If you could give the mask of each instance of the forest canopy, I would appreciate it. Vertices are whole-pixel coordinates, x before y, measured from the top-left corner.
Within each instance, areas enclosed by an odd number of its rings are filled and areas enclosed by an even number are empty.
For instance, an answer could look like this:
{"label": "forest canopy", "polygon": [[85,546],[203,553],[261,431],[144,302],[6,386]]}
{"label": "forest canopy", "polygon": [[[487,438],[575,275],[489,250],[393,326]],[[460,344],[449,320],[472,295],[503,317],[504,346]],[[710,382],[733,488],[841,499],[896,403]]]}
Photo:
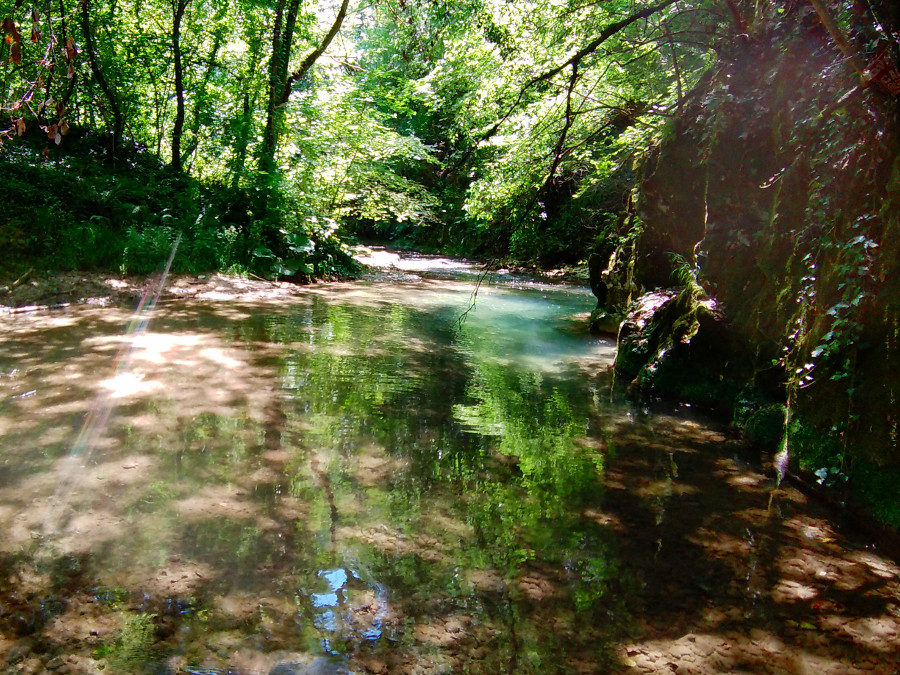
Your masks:
{"label": "forest canopy", "polygon": [[[335,231],[398,239],[419,245],[553,262],[581,260],[607,219],[620,211],[633,181],[633,161],[671,119],[733,26],[723,2],[506,2],[502,0],[415,3],[395,0],[301,3],[297,0],[228,3],[212,0],[62,2],[56,3],[3,3],[3,149],[10,161],[28,163],[26,182],[45,181],[48,193],[67,171],[85,180],[87,154],[94,172],[152,172],[118,203],[56,205],[57,232],[29,235],[32,250],[58,253],[66,264],[134,264],[78,254],[78,241],[58,231],[87,227],[89,239],[125,233],[136,240],[165,240],[159,226],[187,230],[195,267],[231,265],[284,276],[339,265],[341,245]],[[104,200],[103,175],[91,182]],[[227,252],[212,260],[209,249]]]}

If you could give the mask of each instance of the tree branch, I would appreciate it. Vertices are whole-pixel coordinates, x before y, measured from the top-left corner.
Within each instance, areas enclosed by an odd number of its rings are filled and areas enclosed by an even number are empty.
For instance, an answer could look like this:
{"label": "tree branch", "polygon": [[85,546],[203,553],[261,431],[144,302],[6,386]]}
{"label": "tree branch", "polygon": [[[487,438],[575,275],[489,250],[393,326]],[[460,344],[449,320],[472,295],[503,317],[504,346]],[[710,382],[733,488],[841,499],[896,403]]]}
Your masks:
{"label": "tree branch", "polygon": [[321,55],[325,52],[332,41],[339,31],[343,21],[346,15],[349,4],[349,0],[342,0],[341,6],[331,27],[324,37],[318,48],[311,52],[304,60],[298,69],[291,73],[286,82],[280,98],[280,103],[283,104],[287,102],[291,93],[294,82],[301,80],[308,72],[316,62]]}
{"label": "tree branch", "polygon": [[[596,38],[576,52],[560,65],[534,77],[522,86],[515,101],[492,127],[478,138],[464,153],[462,157],[454,163],[452,168],[458,167],[467,160],[478,145],[496,134],[520,104],[526,92],[535,85],[541,82],[548,81],[564,70],[570,67],[577,68],[582,60],[594,52],[607,40],[639,20],[648,18],[674,4],[676,0],[664,0],[656,4],[633,13],[628,16],[605,27]],[[445,178],[451,169],[449,166],[442,174]]]}
{"label": "tree branch", "polygon": [[673,4],[677,0],[662,0],[664,1],[634,13],[623,19],[609,25],[593,40],[573,55],[562,64],[533,78],[523,87],[523,91],[540,82],[550,79],[570,66],[577,66],[587,56],[593,53],[608,39],[637,21],[649,17]]}

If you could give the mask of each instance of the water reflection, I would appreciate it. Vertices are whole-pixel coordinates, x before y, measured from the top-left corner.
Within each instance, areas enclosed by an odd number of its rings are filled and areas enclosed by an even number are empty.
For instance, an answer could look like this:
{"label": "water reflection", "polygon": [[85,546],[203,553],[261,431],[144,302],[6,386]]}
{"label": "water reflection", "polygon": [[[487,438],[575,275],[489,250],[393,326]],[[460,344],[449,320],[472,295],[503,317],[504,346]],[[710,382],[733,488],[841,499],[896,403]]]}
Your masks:
{"label": "water reflection", "polygon": [[[839,665],[852,658],[884,660],[890,652],[896,566],[877,556],[846,562],[860,550],[833,549],[838,535],[812,519],[799,494],[783,491],[769,513],[767,479],[731,458],[733,448],[721,433],[693,419],[644,413],[612,399],[606,373],[612,347],[571,328],[591,304],[587,291],[545,286],[483,286],[474,298],[471,284],[427,281],[406,285],[352,284],[316,289],[290,306],[169,304],[133,355],[134,387],[123,390],[90,458],[75,467],[64,460],[89,403],[105,385],[126,313],[78,309],[64,318],[25,316],[2,326],[12,338],[0,342],[0,528],[0,656],[7,667],[35,673],[64,664],[69,671],[235,673],[387,672],[608,672],[659,659],[679,665],[680,637],[701,631],[707,667],[773,662],[765,636],[778,635],[783,652],[806,653]],[[826,616],[855,616],[869,631],[841,652],[804,642],[809,611],[817,612],[826,635]],[[728,654],[716,652],[714,636],[751,629],[764,635]],[[55,488],[65,476],[72,488],[55,528],[43,528]],[[871,592],[866,610],[836,591],[854,580]],[[829,553],[828,574],[802,586],[798,580]],[[828,532],[816,539],[794,533]]]}

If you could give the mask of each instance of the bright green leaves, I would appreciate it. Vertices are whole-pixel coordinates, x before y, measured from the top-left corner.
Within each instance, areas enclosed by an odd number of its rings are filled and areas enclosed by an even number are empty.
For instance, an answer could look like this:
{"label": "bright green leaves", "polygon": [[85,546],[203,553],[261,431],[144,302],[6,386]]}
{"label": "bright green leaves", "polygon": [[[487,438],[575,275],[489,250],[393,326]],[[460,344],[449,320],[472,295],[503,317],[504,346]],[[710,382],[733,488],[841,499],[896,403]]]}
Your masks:
{"label": "bright green leaves", "polygon": [[[525,259],[541,248],[541,232],[562,218],[560,210],[628,164],[636,149],[646,143],[704,65],[702,48],[686,46],[676,39],[697,27],[698,3],[686,1],[611,34],[601,47],[583,53],[574,69],[565,65],[608,28],[639,10],[633,2],[510,3],[503,0],[456,0],[445,3],[382,2],[348,12],[331,44],[325,44],[335,19],[335,6],[282,1],[280,35],[285,36],[290,23],[291,40],[276,39],[277,2],[202,0],[172,4],[169,0],[93,0],[81,22],[67,22],[67,37],[57,17],[32,16],[32,36],[42,39],[55,30],[60,47],[52,55],[65,63],[68,77],[44,77],[11,50],[33,48],[22,36],[27,16],[9,16],[3,23],[8,68],[28,65],[32,100],[43,90],[44,116],[63,100],[57,119],[41,120],[51,147],[61,141],[70,124],[114,135],[114,145],[138,145],[199,180],[250,190],[254,222],[266,231],[263,237],[247,236],[246,261],[278,261],[281,275],[305,273],[303,260],[317,251],[293,252],[281,232],[305,232],[318,242],[335,235],[336,227],[358,224],[420,228],[438,233],[434,239],[471,249],[489,240],[502,249],[514,241]],[[277,53],[280,91],[270,90],[274,49]],[[25,134],[25,120],[19,112],[12,117],[11,133]],[[313,222],[329,223],[330,233],[315,236]],[[175,51],[182,55],[179,81],[172,71]],[[559,249],[571,233],[568,224],[556,238]],[[258,255],[260,245],[272,251],[273,258]],[[584,230],[572,240],[584,241]]]}
{"label": "bright green leaves", "polygon": [[716,27],[696,2],[679,5],[625,2],[513,4],[496,0],[456,2],[413,10],[403,2],[362,28],[364,74],[357,79],[395,119],[394,126],[416,134],[435,149],[442,164],[440,184],[423,181],[431,193],[443,199],[445,209],[500,232],[499,243],[507,246],[520,229],[540,230],[559,217],[562,206],[623,169],[650,140],[707,65],[709,48],[700,41],[683,39],[689,33]]}

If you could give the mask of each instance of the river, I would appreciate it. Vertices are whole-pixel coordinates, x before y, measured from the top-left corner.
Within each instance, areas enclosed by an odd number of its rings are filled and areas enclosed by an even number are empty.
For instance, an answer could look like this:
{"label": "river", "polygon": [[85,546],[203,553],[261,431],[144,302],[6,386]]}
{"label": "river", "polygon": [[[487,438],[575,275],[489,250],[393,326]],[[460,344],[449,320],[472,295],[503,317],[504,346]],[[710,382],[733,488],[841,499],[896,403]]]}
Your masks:
{"label": "river", "polygon": [[686,408],[636,405],[618,395],[611,370],[615,344],[589,336],[584,328],[593,300],[588,289],[497,274],[482,276],[477,266],[439,259],[374,252],[381,269],[356,282],[315,285],[289,301],[163,299],[145,326],[132,321],[129,308],[83,306],[0,319],[0,661],[7,672],[262,674],[320,673],[895,672],[900,668],[900,574],[896,563],[789,485],[777,489],[753,453],[721,427]]}

